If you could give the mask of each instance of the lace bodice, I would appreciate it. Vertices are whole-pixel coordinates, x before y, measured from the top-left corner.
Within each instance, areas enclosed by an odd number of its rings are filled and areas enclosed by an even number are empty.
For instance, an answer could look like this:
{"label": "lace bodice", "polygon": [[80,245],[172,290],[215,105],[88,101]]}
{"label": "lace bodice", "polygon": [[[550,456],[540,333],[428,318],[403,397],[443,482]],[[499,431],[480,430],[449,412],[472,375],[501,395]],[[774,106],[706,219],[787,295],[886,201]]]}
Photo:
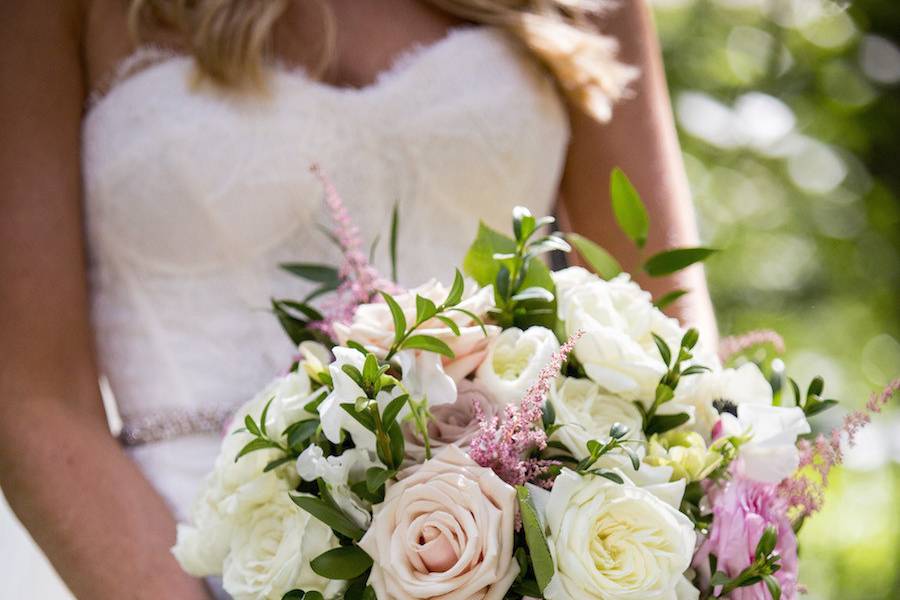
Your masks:
{"label": "lace bodice", "polygon": [[399,275],[403,283],[416,284],[433,275],[448,280],[474,235],[478,219],[506,230],[512,205],[523,204],[545,214],[555,196],[568,134],[566,116],[548,76],[505,35],[491,28],[458,29],[436,44],[411,52],[370,87],[342,90],[315,82],[301,72],[278,69],[268,97],[240,98],[190,86],[192,62],[185,56],[168,56],[120,81],[92,106],[83,124],[83,165],[93,322],[100,361],[126,423],[160,412],[236,407],[291,361],[292,347],[267,309],[269,297],[300,297],[305,284],[276,268],[283,261],[338,263],[337,251],[316,224],[328,222],[322,207],[322,189],[308,168],[315,161],[329,174],[369,240],[387,229],[393,204],[401,206]]}

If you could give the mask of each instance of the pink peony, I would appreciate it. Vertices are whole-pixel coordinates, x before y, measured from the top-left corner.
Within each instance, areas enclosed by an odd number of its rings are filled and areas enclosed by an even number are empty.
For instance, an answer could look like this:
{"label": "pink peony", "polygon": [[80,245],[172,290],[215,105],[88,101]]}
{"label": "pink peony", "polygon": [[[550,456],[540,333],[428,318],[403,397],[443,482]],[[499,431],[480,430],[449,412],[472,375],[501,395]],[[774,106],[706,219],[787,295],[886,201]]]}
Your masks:
{"label": "pink peony", "polygon": [[[736,576],[753,561],[756,547],[766,527],[772,525],[778,530],[778,540],[776,550],[780,556],[781,569],[774,575],[781,585],[783,600],[794,600],[797,596],[798,559],[797,552],[797,540],[787,515],[788,505],[785,499],[779,494],[777,485],[753,481],[742,477],[739,469],[732,469],[734,478],[721,486],[711,486],[708,494],[714,517],[709,536],[701,545],[694,558],[693,566],[699,574],[703,585],[708,585],[710,576],[709,567],[709,554],[717,556],[717,568],[731,577]],[[736,589],[730,596],[735,600],[768,600],[770,596],[763,582],[754,585]]]}
{"label": "pink peony", "polygon": [[[480,424],[477,418],[478,410],[476,406],[481,408],[486,418],[491,418],[499,412],[496,404],[483,388],[470,380],[464,379],[457,385],[457,399],[454,403],[434,406],[430,408],[431,416],[427,425],[431,449],[433,454],[446,445],[454,444],[464,450],[468,449],[469,443],[479,431]],[[422,438],[412,421],[405,421],[402,426],[407,456],[419,464],[425,460],[425,450]]]}

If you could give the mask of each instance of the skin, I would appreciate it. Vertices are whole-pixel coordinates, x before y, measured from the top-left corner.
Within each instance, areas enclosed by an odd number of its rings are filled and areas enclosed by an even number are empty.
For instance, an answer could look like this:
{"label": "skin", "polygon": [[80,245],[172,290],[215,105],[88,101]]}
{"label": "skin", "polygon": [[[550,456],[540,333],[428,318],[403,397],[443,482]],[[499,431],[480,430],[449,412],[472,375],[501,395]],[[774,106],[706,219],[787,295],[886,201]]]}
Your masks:
{"label": "skin", "polygon": [[[80,182],[80,125],[88,95],[106,85],[116,65],[134,48],[126,29],[125,3],[121,0],[7,0],[0,3],[0,126],[4,136],[0,149],[0,283],[0,483],[12,507],[78,598],[208,599],[204,585],[183,573],[168,551],[174,542],[175,523],[167,507],[108,431],[99,393],[88,308]],[[691,204],[680,161],[658,51],[645,4],[628,1],[603,27],[623,40],[623,58],[645,71],[635,98],[621,105],[612,124],[599,125],[572,109],[573,138],[561,192],[560,210],[578,232],[603,244],[629,268],[637,264],[638,254],[613,226],[606,195],[608,172],[616,164],[626,170],[647,202],[652,221],[649,250],[696,243]],[[334,85],[365,86],[411,45],[438,41],[457,21],[413,0],[385,0],[363,3],[352,0],[332,0],[338,31],[338,57],[323,79]],[[275,49],[282,59],[298,64],[313,64],[321,35],[311,3],[297,2],[275,30]],[[674,286],[693,288],[693,303],[682,303],[681,314],[714,332],[702,271],[696,269],[678,278],[648,283],[655,296]],[[160,33],[153,40],[177,45],[177,39]]]}

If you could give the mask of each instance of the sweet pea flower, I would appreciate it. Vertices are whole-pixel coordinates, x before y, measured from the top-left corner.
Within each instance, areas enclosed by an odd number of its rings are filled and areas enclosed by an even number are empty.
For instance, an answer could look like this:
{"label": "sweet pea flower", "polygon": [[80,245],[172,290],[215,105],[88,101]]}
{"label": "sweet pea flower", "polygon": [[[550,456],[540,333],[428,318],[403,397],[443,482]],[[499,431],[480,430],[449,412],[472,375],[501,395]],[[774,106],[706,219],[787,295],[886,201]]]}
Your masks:
{"label": "sweet pea flower", "polygon": [[797,437],[810,432],[810,427],[802,410],[797,407],[781,407],[752,404],[742,404],[737,407],[737,417],[725,412],[714,430],[714,437],[750,437],[739,446],[740,468],[743,475],[758,482],[778,483],[793,474],[799,466],[800,456],[796,443]]}

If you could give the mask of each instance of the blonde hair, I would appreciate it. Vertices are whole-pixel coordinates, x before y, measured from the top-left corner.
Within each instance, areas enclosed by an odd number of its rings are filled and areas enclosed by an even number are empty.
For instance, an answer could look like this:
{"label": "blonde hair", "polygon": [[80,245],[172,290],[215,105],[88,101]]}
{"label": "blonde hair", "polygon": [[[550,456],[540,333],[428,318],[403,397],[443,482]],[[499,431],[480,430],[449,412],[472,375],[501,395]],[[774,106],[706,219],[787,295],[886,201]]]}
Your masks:
{"label": "blonde hair", "polygon": [[[609,0],[426,0],[433,5],[449,13],[472,22],[495,26],[508,31],[547,67],[570,100],[598,120],[605,121],[610,118],[613,104],[627,94],[628,85],[637,75],[637,70],[617,61],[618,46],[615,39],[600,34],[590,18],[607,8]],[[147,20],[173,28],[184,34],[203,77],[224,85],[239,88],[264,88],[273,27],[287,9],[289,0],[131,0],[130,22],[132,30],[136,35]],[[331,14],[323,0],[319,0],[326,42],[315,75],[322,75],[333,54],[335,27]]]}

